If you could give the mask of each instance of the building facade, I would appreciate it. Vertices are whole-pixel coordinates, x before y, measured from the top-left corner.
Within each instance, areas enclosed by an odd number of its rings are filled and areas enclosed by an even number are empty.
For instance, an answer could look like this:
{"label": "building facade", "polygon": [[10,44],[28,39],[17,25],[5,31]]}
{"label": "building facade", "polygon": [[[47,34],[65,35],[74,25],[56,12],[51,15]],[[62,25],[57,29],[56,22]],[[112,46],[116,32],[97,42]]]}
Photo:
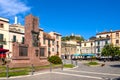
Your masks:
{"label": "building facade", "polygon": [[97,55],[95,56],[100,56],[101,54],[101,52],[103,48],[106,44],[114,44],[112,45],[120,47],[120,30],[116,30],[118,31],[113,31],[103,32],[97,33],[95,38],[91,40],[90,38],[90,40],[81,42],[81,52],[84,53],[93,53]]}
{"label": "building facade", "polygon": [[89,40],[85,41],[82,41],[81,44],[81,53],[86,53],[87,54],[91,53],[95,53],[95,44],[94,40]]}
{"label": "building facade", "polygon": [[62,45],[61,52],[63,55],[67,54],[65,55],[70,55],[78,53],[80,53],[80,45],[81,44],[77,43],[77,41],[69,40],[71,41],[62,41],[62,43],[61,47]]}
{"label": "building facade", "polygon": [[0,18],[0,47],[6,47],[4,48],[9,49],[9,45],[8,47],[9,43],[9,20],[5,18]]}
{"label": "building facade", "polygon": [[[4,18],[0,18],[0,47],[4,47],[2,48],[10,50],[9,51],[7,54],[7,58],[9,58],[10,59],[13,55],[13,43],[17,43],[15,42],[19,43],[24,44],[25,40],[25,27],[20,24],[18,24],[16,19],[15,17],[15,22],[14,24],[10,24],[8,19]],[[40,28],[39,29],[39,47],[40,45],[42,49],[40,50],[42,51],[43,48],[44,49],[46,53],[45,54],[41,54],[41,56],[46,56],[46,57],[54,55],[59,55],[60,57],[61,53],[61,36],[60,34],[56,32],[52,32],[48,33],[44,32],[44,30]]]}

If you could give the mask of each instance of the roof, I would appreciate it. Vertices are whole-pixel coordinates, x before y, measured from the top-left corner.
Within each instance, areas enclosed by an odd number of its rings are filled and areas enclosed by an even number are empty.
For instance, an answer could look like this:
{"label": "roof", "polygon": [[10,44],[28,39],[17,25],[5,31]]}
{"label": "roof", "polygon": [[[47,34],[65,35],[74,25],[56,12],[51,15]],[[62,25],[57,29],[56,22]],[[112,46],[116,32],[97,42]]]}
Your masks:
{"label": "roof", "polygon": [[108,33],[109,35],[109,33],[120,32],[120,30],[116,30],[114,31],[107,31],[98,33],[95,35],[106,34]]}
{"label": "roof", "polygon": [[43,33],[44,38],[49,39],[54,39],[52,40],[56,39],[49,34],[44,32]]}
{"label": "roof", "polygon": [[54,32],[55,35],[62,36],[60,33]]}
{"label": "roof", "polygon": [[5,18],[0,17],[0,21],[9,22],[9,20]]}

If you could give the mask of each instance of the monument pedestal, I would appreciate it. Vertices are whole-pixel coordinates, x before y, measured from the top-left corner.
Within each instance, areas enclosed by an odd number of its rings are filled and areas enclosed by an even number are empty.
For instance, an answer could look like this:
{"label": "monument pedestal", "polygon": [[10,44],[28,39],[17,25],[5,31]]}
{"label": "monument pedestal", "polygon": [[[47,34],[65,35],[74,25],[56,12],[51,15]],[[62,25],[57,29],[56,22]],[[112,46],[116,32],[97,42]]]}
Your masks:
{"label": "monument pedestal", "polygon": [[[25,22],[25,41],[24,43],[26,44],[13,43],[13,53],[12,60],[10,64],[10,67],[24,67],[31,66],[33,64],[35,66],[40,66],[47,65],[50,63],[47,61],[47,57],[46,54],[47,54],[45,50],[47,49],[43,48],[41,49],[42,46],[38,44],[40,44],[39,35],[39,26],[38,22],[39,24],[38,18],[31,15],[31,14],[27,16],[26,15]],[[45,55],[43,56],[41,56],[41,53]]]}

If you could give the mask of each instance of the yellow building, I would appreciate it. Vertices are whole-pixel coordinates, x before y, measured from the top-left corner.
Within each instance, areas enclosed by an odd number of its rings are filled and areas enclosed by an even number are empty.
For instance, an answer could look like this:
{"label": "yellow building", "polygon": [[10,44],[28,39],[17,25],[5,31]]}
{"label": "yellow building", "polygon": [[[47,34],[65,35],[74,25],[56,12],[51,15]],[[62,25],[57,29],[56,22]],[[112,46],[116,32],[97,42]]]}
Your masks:
{"label": "yellow building", "polygon": [[64,54],[69,55],[76,54],[76,53],[80,54],[81,53],[80,50],[80,44],[76,42],[78,41],[73,40],[69,40],[71,41],[62,41],[62,46],[61,51],[62,55],[66,55]]}
{"label": "yellow building", "polygon": [[9,43],[9,20],[5,18],[1,18],[0,16],[0,47],[4,47],[5,49],[9,49],[9,45],[8,47],[9,44],[8,41]]}
{"label": "yellow building", "polygon": [[108,38],[109,36],[110,40],[110,44],[111,43],[115,46],[119,46],[120,48],[120,30],[112,31],[112,30],[108,32],[102,32],[97,34],[96,37],[97,37],[101,38],[99,37],[103,38],[101,37]]}
{"label": "yellow building", "polygon": [[87,53],[87,54],[91,53],[95,53],[95,44],[94,40],[89,40],[85,41],[82,41],[81,44],[81,53]]}

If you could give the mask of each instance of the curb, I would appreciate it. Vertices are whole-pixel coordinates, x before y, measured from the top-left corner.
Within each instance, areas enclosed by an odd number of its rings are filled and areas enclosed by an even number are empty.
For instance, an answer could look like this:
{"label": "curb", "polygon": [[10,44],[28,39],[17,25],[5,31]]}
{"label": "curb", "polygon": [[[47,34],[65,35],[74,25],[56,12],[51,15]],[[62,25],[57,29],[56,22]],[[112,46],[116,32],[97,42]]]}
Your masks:
{"label": "curb", "polygon": [[[9,79],[22,78],[27,77],[34,76],[42,74],[53,73],[49,71],[44,71],[46,72],[41,72],[43,73],[39,72],[38,72],[33,75],[29,75],[31,74],[27,75],[16,76],[8,77],[10,78],[2,77],[0,79],[1,80],[5,79]],[[63,71],[66,70],[68,70],[78,68],[78,66],[76,66],[72,68],[64,68]]]}

